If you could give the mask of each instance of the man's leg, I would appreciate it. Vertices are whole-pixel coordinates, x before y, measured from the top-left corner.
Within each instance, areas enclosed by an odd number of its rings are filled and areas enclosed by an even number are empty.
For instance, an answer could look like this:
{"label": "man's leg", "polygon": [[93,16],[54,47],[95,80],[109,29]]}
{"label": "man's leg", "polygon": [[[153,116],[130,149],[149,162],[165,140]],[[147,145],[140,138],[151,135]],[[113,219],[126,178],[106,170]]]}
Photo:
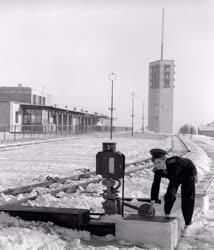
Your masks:
{"label": "man's leg", "polygon": [[164,205],[164,210],[166,215],[169,215],[176,199],[176,195],[178,188],[180,184],[178,183],[176,183],[172,181],[170,181],[168,186],[167,191],[164,197],[165,202]]}
{"label": "man's leg", "polygon": [[181,205],[183,216],[185,221],[185,225],[190,225],[191,223],[194,209],[195,199],[195,178],[192,176],[185,178],[185,179],[181,186]]}

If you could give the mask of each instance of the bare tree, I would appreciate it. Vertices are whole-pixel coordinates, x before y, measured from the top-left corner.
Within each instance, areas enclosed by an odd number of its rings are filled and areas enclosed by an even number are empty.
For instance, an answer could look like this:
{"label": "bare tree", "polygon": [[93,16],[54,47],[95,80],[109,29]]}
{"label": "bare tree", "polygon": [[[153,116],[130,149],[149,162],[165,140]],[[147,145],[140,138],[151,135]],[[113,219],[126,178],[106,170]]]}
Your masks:
{"label": "bare tree", "polygon": [[179,130],[179,134],[196,134],[196,130],[194,126],[190,124],[186,124],[182,126]]}

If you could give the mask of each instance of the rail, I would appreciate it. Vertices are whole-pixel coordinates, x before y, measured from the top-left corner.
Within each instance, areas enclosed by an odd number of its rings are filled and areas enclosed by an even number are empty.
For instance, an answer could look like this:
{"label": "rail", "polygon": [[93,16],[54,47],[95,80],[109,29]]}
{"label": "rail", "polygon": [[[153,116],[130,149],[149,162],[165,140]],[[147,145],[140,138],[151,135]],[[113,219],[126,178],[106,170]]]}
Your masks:
{"label": "rail", "polygon": [[[1,205],[16,204],[21,204],[29,200],[35,200],[39,196],[47,194],[55,195],[62,191],[68,193],[75,193],[77,189],[81,186],[85,188],[92,183],[97,183],[101,181],[102,177],[96,175],[96,171],[90,171],[69,177],[59,178],[54,178],[50,180],[30,185],[15,188],[11,189],[7,189],[0,192],[0,194],[16,196],[20,194],[26,194],[26,193],[30,194],[35,188],[41,187],[49,189],[41,194],[39,192],[35,195],[28,196],[22,199],[18,200],[14,200],[6,202]],[[126,171],[125,175],[130,175],[131,173],[135,173],[142,170],[153,167],[153,163],[151,163],[151,157],[138,161],[132,162],[125,165],[125,169],[129,169],[132,166],[131,170]],[[179,139],[180,143],[182,143],[185,148],[185,150],[181,152],[180,156],[184,155],[190,151],[187,146],[180,137],[175,135],[172,137],[172,147],[166,152],[170,153],[173,152],[174,148],[173,137],[175,137]],[[62,184],[66,186],[54,189],[50,186],[54,184]],[[67,181],[76,181],[76,184],[66,184]],[[133,169],[133,167],[134,166],[137,168]],[[88,179],[90,180],[83,180]]]}

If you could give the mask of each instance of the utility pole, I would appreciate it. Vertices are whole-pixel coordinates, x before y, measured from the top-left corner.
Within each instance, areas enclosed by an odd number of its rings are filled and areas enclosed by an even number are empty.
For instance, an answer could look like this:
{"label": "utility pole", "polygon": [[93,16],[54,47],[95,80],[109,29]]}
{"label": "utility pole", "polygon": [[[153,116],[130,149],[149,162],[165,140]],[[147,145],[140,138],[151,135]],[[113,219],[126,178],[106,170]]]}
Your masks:
{"label": "utility pole", "polygon": [[163,56],[164,42],[164,7],[162,10],[162,30],[161,45],[161,60],[163,60]]}
{"label": "utility pole", "polygon": [[132,135],[133,137],[134,125],[134,116],[135,118],[134,111],[134,92],[131,93],[132,99],[132,115],[131,113],[132,121]]}
{"label": "utility pole", "polygon": [[111,82],[111,108],[109,108],[111,111],[111,118],[110,133],[110,139],[112,139],[113,122],[113,109],[114,111],[113,104],[113,84],[116,79],[116,77],[117,77],[115,73],[110,73],[109,75],[109,79]]}
{"label": "utility pole", "polygon": [[144,99],[142,102],[142,133],[144,133]]}

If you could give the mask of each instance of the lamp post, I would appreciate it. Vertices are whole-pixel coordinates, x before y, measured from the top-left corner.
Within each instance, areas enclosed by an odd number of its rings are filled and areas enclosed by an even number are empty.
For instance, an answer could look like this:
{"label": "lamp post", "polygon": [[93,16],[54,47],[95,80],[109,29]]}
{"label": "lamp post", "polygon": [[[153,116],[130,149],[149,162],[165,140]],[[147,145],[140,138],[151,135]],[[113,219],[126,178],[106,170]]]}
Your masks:
{"label": "lamp post", "polygon": [[132,115],[131,113],[132,121],[132,135],[133,137],[134,125],[134,116],[135,118],[134,111],[134,92],[131,93],[132,99]]}
{"label": "lamp post", "polygon": [[109,77],[109,79],[111,82],[111,108],[109,108],[111,111],[111,119],[110,134],[110,139],[112,139],[112,135],[113,123],[113,109],[114,111],[113,104],[113,84],[116,79],[116,77],[117,77],[115,73],[110,73],[108,77]]}
{"label": "lamp post", "polygon": [[144,100],[142,103],[142,133],[144,133]]}

